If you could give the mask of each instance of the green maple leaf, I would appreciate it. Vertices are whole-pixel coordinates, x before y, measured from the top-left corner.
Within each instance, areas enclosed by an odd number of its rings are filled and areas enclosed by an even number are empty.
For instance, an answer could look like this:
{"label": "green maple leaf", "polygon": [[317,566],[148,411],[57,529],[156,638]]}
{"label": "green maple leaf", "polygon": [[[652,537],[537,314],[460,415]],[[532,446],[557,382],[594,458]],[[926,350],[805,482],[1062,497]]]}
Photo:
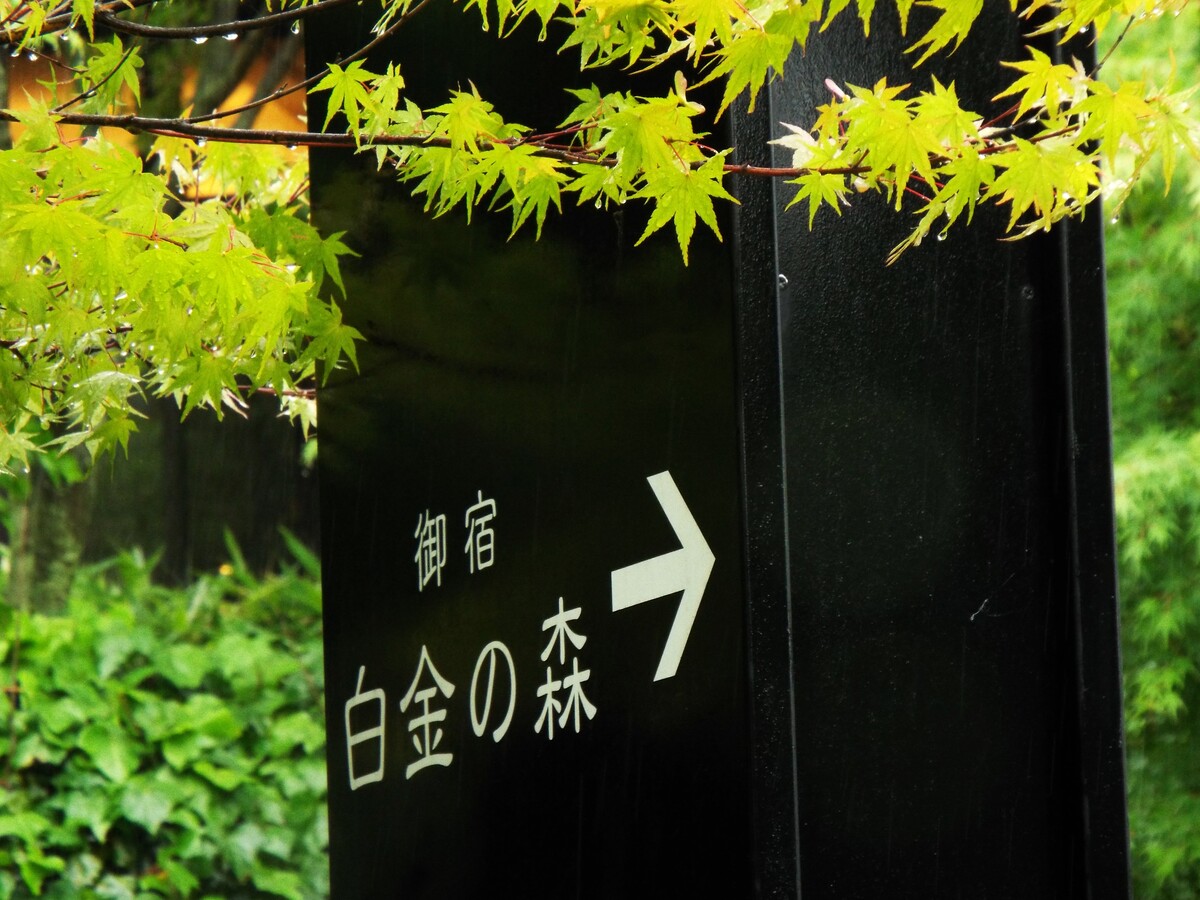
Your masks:
{"label": "green maple leaf", "polygon": [[313,87],[314,91],[330,90],[326,118],[322,128],[327,129],[334,115],[340,112],[344,114],[351,130],[357,129],[362,116],[362,110],[371,106],[372,100],[366,84],[381,77],[366,70],[361,60],[355,60],[344,68],[335,63],[329,64],[329,72]]}
{"label": "green maple leaf", "polygon": [[1018,62],[1002,62],[1001,65],[1025,73],[1005,90],[996,95],[995,99],[1016,95],[1020,95],[1016,119],[1022,119],[1029,110],[1044,107],[1051,118],[1057,117],[1060,107],[1070,103],[1077,91],[1077,87],[1086,74],[1080,69],[1063,64],[1055,64],[1049,56],[1033,47],[1028,47],[1032,59]]}
{"label": "green maple leaf", "polygon": [[688,250],[698,217],[721,240],[721,236],[712,201],[713,197],[736,202],[722,185],[724,155],[713,157],[696,169],[679,166],[658,170],[636,196],[652,200],[654,207],[648,223],[637,243],[641,243],[669,222],[673,222],[685,265],[688,263]]}
{"label": "green maple leaf", "polygon": [[603,135],[592,147],[607,156],[616,156],[618,177],[631,178],[639,172],[660,168],[673,168],[678,162],[677,147],[687,145],[697,137],[690,120],[698,113],[675,95],[658,98],[639,99],[628,95],[619,99],[616,110],[602,120]]}
{"label": "green maple leaf", "polygon": [[943,184],[933,198],[943,205],[948,227],[966,210],[968,223],[972,220],[974,210],[983,191],[990,188],[996,177],[995,166],[971,145],[962,148],[961,155],[939,168],[937,173]]}
{"label": "green maple leaf", "polygon": [[679,28],[692,28],[692,58],[698,64],[701,54],[713,39],[723,45],[733,40],[733,22],[747,19],[749,14],[739,0],[674,0],[671,7]]}
{"label": "green maple leaf", "polygon": [[740,33],[736,39],[719,50],[718,61],[708,80],[725,79],[726,85],[718,113],[722,114],[743,91],[748,90],[750,95],[749,111],[753,112],[757,96],[768,76],[781,74],[794,42],[792,34],[780,34],[766,28],[752,28]]}
{"label": "green maple leaf", "polygon": [[1038,219],[1029,226],[1046,228],[1069,211],[1071,205],[1083,202],[1099,181],[1098,169],[1088,156],[1064,138],[1052,138],[1036,143],[1017,138],[1012,150],[990,157],[997,167],[1004,169],[985,194],[986,198],[999,197],[999,202],[1012,204],[1008,226],[1010,231],[1025,212],[1032,209]]}
{"label": "green maple leaf", "polygon": [[841,174],[828,174],[817,171],[813,171],[799,176],[787,183],[797,185],[797,192],[788,204],[788,208],[807,200],[809,204],[809,228],[811,229],[817,212],[823,204],[829,205],[840,216],[842,199],[847,192],[846,176]]}
{"label": "green maple leaf", "polygon": [[895,180],[894,199],[896,208],[900,209],[903,193],[914,172],[929,184],[935,181],[930,157],[939,155],[944,149],[938,137],[925,120],[909,111],[913,101],[897,99],[904,86],[890,88],[882,78],[871,90],[851,85],[856,102],[846,106],[847,146],[851,154],[861,153],[865,164],[870,166],[872,178],[891,171]]}
{"label": "green maple leaf", "polygon": [[82,20],[85,24],[89,39],[94,38],[93,24],[94,26],[95,0],[72,0],[72,18]]}
{"label": "green maple leaf", "polygon": [[359,331],[343,322],[341,310],[334,304],[321,304],[310,317],[307,326],[309,341],[297,364],[299,369],[320,361],[326,379],[338,365],[344,355],[354,367],[358,368],[356,343],[364,338]]}
{"label": "green maple leaf", "polygon": [[1116,91],[1103,82],[1093,82],[1090,86],[1091,94],[1073,108],[1075,112],[1086,115],[1086,120],[1080,129],[1078,140],[1083,141],[1099,138],[1101,155],[1114,163],[1122,142],[1126,137],[1136,146],[1141,147],[1144,140],[1142,119],[1153,119],[1155,112],[1143,97],[1144,87],[1141,82],[1123,82]]}
{"label": "green maple leaf", "polygon": [[972,146],[967,144],[960,155],[938,168],[937,175],[942,181],[941,186],[927,203],[915,228],[904,240],[890,251],[887,260],[888,265],[893,264],[907,249],[919,245],[937,223],[945,217],[939,233],[944,234],[966,210],[969,223],[983,191],[995,181],[995,167]]}
{"label": "green maple leaf", "polygon": [[1196,93],[1196,87],[1182,92],[1160,96],[1152,104],[1156,114],[1152,119],[1152,133],[1148,143],[1147,153],[1153,148],[1157,148],[1161,155],[1165,188],[1169,191],[1173,178],[1179,149],[1184,149],[1195,161],[1200,162],[1200,124],[1195,117],[1189,114],[1191,97]]}
{"label": "green maple leaf", "polygon": [[869,36],[871,19],[876,2],[876,0],[858,0],[857,4],[859,16],[864,25],[864,34]]}
{"label": "green maple leaf", "polygon": [[926,48],[915,65],[920,66],[932,55],[953,42],[956,50],[962,43],[982,9],[983,0],[929,0],[920,4],[941,11],[939,18],[923,37],[905,52],[914,52],[924,46]]}
{"label": "green maple leaf", "polygon": [[500,165],[507,188],[511,193],[510,207],[513,215],[512,233],[513,235],[530,216],[534,214],[537,236],[540,237],[544,220],[551,204],[561,212],[561,193],[566,177],[561,171],[562,165],[555,160],[537,156],[537,149],[526,144],[512,149],[507,148]]}
{"label": "green maple leaf", "polygon": [[961,108],[953,81],[947,88],[934,76],[932,93],[922,93],[913,100],[917,122],[931,133],[945,148],[958,148],[979,137],[978,116]]}
{"label": "green maple leaf", "polygon": [[446,137],[455,151],[465,149],[475,153],[479,150],[480,142],[490,142],[516,136],[520,129],[514,130],[514,126],[507,126],[491,104],[481,98],[472,84],[470,91],[453,91],[448,102],[430,111],[440,116],[432,130],[432,135]]}

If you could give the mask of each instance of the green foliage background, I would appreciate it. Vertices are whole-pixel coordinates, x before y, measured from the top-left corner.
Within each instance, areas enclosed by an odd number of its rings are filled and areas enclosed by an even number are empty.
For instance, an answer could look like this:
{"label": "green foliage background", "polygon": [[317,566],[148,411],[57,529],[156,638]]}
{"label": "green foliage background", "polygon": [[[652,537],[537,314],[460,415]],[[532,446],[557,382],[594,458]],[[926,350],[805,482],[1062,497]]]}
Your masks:
{"label": "green foliage background", "polygon": [[[1200,272],[1200,166],[1182,159],[1171,192],[1165,196],[1161,173],[1140,184],[1108,229],[1109,296],[1116,491],[1120,564],[1131,836],[1137,897],[1200,898]],[[1132,32],[1109,64],[1111,78],[1165,77],[1174,63],[1183,79],[1193,82],[1200,69],[1200,11],[1194,4],[1177,17],[1164,17],[1152,27]],[[1175,47],[1174,60],[1164,48]]]}
{"label": "green foliage background", "polygon": [[54,617],[22,612],[0,602],[0,655],[6,692],[0,796],[0,897],[101,898],[205,897],[209,898],[316,897],[328,895],[320,597],[316,558],[293,541],[297,566],[264,580],[251,576],[231,541],[233,563],[179,591],[154,584],[152,561],[134,552],[81,571],[75,578],[67,615]]}

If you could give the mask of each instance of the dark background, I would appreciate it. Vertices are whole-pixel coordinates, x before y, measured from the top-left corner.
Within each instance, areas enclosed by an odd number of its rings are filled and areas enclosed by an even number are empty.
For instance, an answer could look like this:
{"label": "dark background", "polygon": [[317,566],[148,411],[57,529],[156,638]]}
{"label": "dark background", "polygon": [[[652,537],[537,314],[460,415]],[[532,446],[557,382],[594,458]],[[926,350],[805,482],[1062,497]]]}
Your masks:
{"label": "dark background", "polygon": [[[636,214],[573,209],[551,218],[540,243],[527,233],[508,241],[508,215],[477,211],[473,226],[453,215],[435,221],[347,154],[313,153],[314,201],[322,228],[347,231],[361,258],[346,263],[347,319],[367,335],[359,373],[338,372],[320,397],[333,891],[342,897],[477,896],[498,892],[533,898],[740,895],[750,882],[747,693],[739,506],[731,259],[713,238],[696,239],[691,267],[683,269],[671,233],[632,249],[645,224]],[[562,67],[549,47],[513,44],[536,56],[544,79],[515,84],[493,37],[455,37],[453,58],[435,36],[458,12],[431,8],[412,42],[394,48],[417,102],[432,105],[469,80],[511,118],[557,123],[573,105],[560,77],[540,67]],[[613,614],[610,572],[678,548],[679,542],[645,479],[668,469],[717,558],[677,675],[660,683],[652,680],[678,604],[678,594]],[[558,598],[583,611],[572,627],[588,641],[553,670],[560,679],[575,656],[592,674],[584,689],[598,713],[577,732],[534,733],[545,674],[543,620],[556,613]],[[403,775],[416,756],[397,703],[412,681],[423,644],[440,673],[454,684],[442,749],[454,753],[453,764]],[[387,758],[384,781],[349,791],[342,714],[365,664],[364,690],[382,686],[387,694]],[[474,736],[469,717],[469,683],[479,652],[491,640],[504,640],[516,660],[517,702],[512,727],[500,743]],[[414,529],[424,511],[447,516],[449,552],[442,586],[418,592]],[[497,502],[495,566],[468,575],[463,516],[480,491]],[[500,679],[497,701],[507,702],[506,679]]]}

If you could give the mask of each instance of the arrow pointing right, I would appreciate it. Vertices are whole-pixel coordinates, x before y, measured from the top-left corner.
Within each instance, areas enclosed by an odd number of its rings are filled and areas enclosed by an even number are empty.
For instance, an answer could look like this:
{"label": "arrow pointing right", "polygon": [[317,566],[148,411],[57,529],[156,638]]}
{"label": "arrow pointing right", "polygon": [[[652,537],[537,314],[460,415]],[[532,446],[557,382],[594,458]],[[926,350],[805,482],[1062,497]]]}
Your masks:
{"label": "arrow pointing right", "polygon": [[681,591],[683,595],[661,656],[654,680],[662,680],[675,675],[697,613],[715,558],[668,470],[647,478],[681,545],[680,549],[611,572],[612,608],[614,612]]}

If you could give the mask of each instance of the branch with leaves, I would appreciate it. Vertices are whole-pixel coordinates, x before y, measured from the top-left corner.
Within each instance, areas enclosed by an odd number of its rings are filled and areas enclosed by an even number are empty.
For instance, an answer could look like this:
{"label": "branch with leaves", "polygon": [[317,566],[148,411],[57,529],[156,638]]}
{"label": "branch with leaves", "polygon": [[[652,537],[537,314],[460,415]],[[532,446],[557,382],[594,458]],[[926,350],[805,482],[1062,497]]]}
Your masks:
{"label": "branch with leaves", "polygon": [[[327,278],[338,285],[338,236],[319,237],[305,221],[305,172],[283,146],[336,146],[374,155],[377,165],[407,183],[434,215],[481,206],[509,211],[513,232],[529,224],[539,234],[548,215],[566,202],[649,205],[645,237],[671,226],[684,260],[698,225],[719,234],[716,204],[734,202],[726,183],[731,173],[785,179],[813,228],[823,207],[837,214],[858,193],[879,192],[915,225],[889,259],[972,216],[980,204],[1006,206],[1011,237],[1050,227],[1102,196],[1118,205],[1139,175],[1158,164],[1168,183],[1180,153],[1200,158],[1200,126],[1189,105],[1195,84],[1109,83],[1075,60],[1058,61],[1031,43],[1022,58],[1002,62],[1012,79],[987,110],[963,109],[952,82],[917,91],[882,80],[871,86],[827,81],[828,97],[806,122],[786,123],[777,143],[792,154],[790,167],[768,168],[734,164],[728,148],[713,146],[683,73],[662,97],[600,91],[583,80],[589,67],[671,66],[720,85],[719,115],[741,96],[752,104],[765,85],[782,74],[788,59],[839,17],[857,13],[868,41],[873,20],[889,14],[907,34],[915,0],[761,0],[465,0],[465,11],[506,37],[527,22],[580,58],[581,84],[568,88],[576,104],[563,122],[525,124],[511,121],[473,88],[454,92],[438,105],[423,109],[406,96],[402,59],[374,73],[363,60],[434,0],[377,0],[376,37],[314,78],[263,88],[259,97],[230,111],[163,95],[157,53],[202,53],[252,34],[290,41],[303,19],[350,0],[265,0],[208,4],[162,0],[0,0],[0,45],[58,63],[50,97],[0,113],[20,134],[0,155],[0,468],[42,447],[84,444],[97,453],[124,444],[135,427],[132,398],[143,392],[176,396],[183,409],[231,407],[245,391],[273,390],[289,410],[311,424],[314,368],[353,359],[356,334],[320,285]],[[1036,34],[1064,40],[1100,30],[1112,19],[1129,29],[1150,18],[1184,12],[1190,0],[1014,0],[1010,9]],[[976,23],[984,0],[928,0],[925,31],[909,35],[915,67],[959,47]],[[228,126],[218,120],[234,114],[244,124],[261,108],[304,88],[325,92],[329,114],[320,132]],[[104,137],[114,129],[146,136],[141,157]]]}

